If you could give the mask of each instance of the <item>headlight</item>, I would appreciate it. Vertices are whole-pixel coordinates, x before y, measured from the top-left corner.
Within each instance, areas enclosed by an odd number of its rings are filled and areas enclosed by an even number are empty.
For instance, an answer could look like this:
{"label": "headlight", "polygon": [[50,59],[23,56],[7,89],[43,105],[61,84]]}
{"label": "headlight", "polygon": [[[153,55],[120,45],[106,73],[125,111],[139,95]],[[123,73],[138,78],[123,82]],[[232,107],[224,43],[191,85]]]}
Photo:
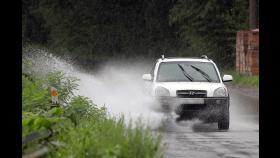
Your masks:
{"label": "headlight", "polygon": [[170,93],[168,89],[161,87],[157,87],[155,90],[155,95],[158,96],[170,96]]}
{"label": "headlight", "polygon": [[226,97],[227,95],[226,89],[222,87],[218,88],[214,91],[214,97]]}

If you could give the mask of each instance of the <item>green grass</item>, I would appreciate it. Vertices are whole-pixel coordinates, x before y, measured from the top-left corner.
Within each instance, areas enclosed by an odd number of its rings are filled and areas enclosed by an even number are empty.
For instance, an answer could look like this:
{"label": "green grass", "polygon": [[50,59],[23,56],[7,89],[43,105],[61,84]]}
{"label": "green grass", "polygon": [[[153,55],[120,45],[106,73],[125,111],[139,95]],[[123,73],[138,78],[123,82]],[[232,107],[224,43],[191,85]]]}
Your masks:
{"label": "green grass", "polygon": [[[39,132],[47,129],[52,131],[51,137],[43,140],[39,140],[23,146],[22,150],[23,154],[27,154],[38,149],[40,146],[47,146],[49,151],[46,157],[58,158],[71,157],[77,158],[82,157],[95,158],[93,157],[108,158],[115,158],[119,157],[124,158],[145,158],[162,157],[160,148],[161,140],[160,135],[154,135],[151,130],[139,122],[134,126],[125,124],[124,117],[116,118],[108,115],[105,107],[99,107],[93,103],[90,99],[82,96],[75,96],[72,92],[77,87],[76,83],[76,79],[70,78],[65,78],[62,73],[51,73],[42,79],[33,74],[24,72],[22,76],[23,85],[22,102],[23,109],[22,114],[22,136],[24,137],[34,132]],[[51,108],[50,86],[54,86],[58,89],[59,97],[65,106]],[[52,140],[65,145],[58,147],[51,144]]]}
{"label": "green grass", "polygon": [[119,157],[124,158],[151,158],[160,156],[158,152],[160,144],[160,137],[154,137],[149,129],[145,128],[141,124],[134,128],[130,126],[125,126],[123,118],[109,118],[103,119],[97,121],[94,119],[81,120],[78,126],[72,128],[67,132],[59,135],[61,141],[62,141],[68,145],[64,148],[60,148],[56,151],[53,151],[48,157],[85,157],[92,158],[96,157],[101,158],[115,158]]}
{"label": "green grass", "polygon": [[251,87],[258,88],[259,86],[259,75],[256,75],[252,76],[240,74],[237,72],[233,70],[224,70],[222,74],[229,74],[233,76],[233,81],[231,83],[234,85],[246,87]]}

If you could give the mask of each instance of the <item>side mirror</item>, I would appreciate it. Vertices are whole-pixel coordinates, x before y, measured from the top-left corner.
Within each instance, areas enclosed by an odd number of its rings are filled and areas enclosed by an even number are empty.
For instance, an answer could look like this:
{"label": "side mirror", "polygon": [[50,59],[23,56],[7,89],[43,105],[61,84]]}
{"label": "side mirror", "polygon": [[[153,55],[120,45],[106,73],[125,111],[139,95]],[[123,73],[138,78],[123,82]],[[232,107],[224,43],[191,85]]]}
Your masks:
{"label": "side mirror", "polygon": [[224,75],[223,78],[223,82],[228,82],[233,80],[233,79],[232,75]]}
{"label": "side mirror", "polygon": [[151,74],[143,74],[142,79],[147,81],[151,81],[152,79],[152,78]]}

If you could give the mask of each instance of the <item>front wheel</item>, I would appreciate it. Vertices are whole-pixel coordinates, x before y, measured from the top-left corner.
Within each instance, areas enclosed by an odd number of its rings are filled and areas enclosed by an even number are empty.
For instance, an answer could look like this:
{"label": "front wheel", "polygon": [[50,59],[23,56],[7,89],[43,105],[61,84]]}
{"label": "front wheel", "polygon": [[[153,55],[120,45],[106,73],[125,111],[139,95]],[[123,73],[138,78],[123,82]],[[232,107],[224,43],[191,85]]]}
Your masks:
{"label": "front wheel", "polygon": [[226,111],[225,109],[221,115],[221,117],[219,121],[218,122],[218,126],[219,130],[228,130],[229,128],[229,108],[226,109]]}

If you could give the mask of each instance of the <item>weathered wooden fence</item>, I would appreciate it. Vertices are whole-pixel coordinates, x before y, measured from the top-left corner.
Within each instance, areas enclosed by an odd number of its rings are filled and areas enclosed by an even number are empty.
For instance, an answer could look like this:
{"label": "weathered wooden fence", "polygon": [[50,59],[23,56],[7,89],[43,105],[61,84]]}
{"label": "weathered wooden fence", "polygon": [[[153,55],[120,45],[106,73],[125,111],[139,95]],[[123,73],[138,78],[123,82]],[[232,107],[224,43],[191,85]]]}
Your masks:
{"label": "weathered wooden fence", "polygon": [[253,75],[258,75],[259,73],[259,30],[257,29],[258,30],[244,31],[239,31],[237,32],[236,45],[236,71],[242,74]]}

